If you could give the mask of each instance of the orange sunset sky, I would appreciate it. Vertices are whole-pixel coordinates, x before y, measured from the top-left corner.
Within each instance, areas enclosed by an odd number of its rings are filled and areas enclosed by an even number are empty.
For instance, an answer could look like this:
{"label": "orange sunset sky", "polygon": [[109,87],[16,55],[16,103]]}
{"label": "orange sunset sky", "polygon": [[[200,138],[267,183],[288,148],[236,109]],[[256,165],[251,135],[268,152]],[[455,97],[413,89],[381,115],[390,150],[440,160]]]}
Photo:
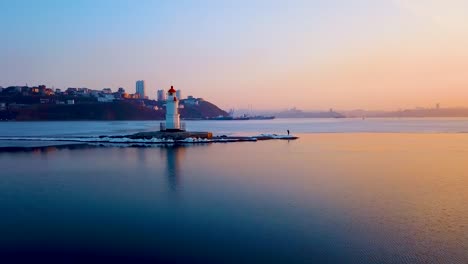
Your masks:
{"label": "orange sunset sky", "polygon": [[389,110],[419,106],[431,107],[438,103],[445,107],[468,106],[468,1],[456,0],[406,0],[252,1],[87,1],[27,1],[1,1],[0,6],[6,23],[0,23],[0,33],[3,39],[0,45],[0,86],[44,84],[58,88],[85,87],[96,89],[125,87],[128,92],[134,92],[136,80],[145,79],[149,98],[155,98],[157,89],[166,89],[172,84],[186,95],[202,97],[224,108],[244,108],[251,104],[254,109],[281,109],[293,107],[304,109],[353,109],[357,108]]}

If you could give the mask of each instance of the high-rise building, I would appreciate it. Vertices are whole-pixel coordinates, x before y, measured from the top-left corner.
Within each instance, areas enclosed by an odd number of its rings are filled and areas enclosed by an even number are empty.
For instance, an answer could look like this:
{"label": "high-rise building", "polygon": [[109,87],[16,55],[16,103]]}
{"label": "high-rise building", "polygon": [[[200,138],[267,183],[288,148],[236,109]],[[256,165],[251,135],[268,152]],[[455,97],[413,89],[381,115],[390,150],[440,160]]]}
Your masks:
{"label": "high-rise building", "polygon": [[136,93],[139,94],[139,98],[145,98],[145,89],[144,80],[140,80],[136,81]]}
{"label": "high-rise building", "polygon": [[182,98],[182,93],[180,89],[176,91],[176,96],[180,101]]}
{"label": "high-rise building", "polygon": [[158,90],[157,93],[157,101],[165,101],[166,99],[166,94],[165,90]]}

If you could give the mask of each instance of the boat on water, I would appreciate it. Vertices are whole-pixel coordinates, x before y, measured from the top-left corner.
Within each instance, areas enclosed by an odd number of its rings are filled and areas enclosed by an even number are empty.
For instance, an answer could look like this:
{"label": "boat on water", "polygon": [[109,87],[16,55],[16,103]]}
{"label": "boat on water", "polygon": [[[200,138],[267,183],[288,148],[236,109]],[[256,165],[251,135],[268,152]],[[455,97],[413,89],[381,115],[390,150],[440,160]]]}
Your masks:
{"label": "boat on water", "polygon": [[248,117],[234,117],[233,121],[234,120],[249,120],[252,118]]}
{"label": "boat on water", "polygon": [[206,118],[206,120],[248,120],[251,118],[244,116],[239,117],[227,116],[220,116],[216,117]]}
{"label": "boat on water", "polygon": [[206,118],[208,120],[268,120],[275,119],[275,116],[252,116],[244,115],[242,116],[237,117],[229,116],[220,116],[216,117]]}
{"label": "boat on water", "polygon": [[249,118],[252,120],[268,120],[275,119],[275,116],[266,116],[261,115],[257,116],[250,116]]}

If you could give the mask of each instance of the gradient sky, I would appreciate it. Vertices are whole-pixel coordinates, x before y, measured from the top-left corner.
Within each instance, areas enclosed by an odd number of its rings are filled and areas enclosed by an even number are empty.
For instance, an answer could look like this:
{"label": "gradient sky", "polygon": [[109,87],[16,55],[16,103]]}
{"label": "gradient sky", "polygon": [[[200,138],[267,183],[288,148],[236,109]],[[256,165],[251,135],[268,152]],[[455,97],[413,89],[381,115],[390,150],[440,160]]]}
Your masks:
{"label": "gradient sky", "polygon": [[295,107],[303,109],[322,109],[332,107],[338,109],[393,109],[440,104],[444,106],[468,106],[468,1],[464,0],[258,0],[219,1],[215,0],[182,1],[80,0],[75,1],[31,0],[0,0],[0,86],[44,84],[58,88],[75,87],[86,87],[95,89],[123,87],[134,93],[136,80],[144,78],[150,98],[154,98],[158,89],[167,89],[172,83],[186,95],[190,94],[210,100],[223,108],[244,108],[251,104],[254,109],[275,109]]}

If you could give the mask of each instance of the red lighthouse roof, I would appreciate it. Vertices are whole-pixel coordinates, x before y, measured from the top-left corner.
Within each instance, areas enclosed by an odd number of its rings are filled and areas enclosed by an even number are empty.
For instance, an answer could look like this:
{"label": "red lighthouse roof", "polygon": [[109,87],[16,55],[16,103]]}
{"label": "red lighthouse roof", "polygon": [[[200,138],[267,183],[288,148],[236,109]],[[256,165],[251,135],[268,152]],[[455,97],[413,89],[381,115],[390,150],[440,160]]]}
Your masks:
{"label": "red lighthouse roof", "polygon": [[172,85],[170,89],[168,92],[171,94],[176,93],[176,91],[173,87]]}

